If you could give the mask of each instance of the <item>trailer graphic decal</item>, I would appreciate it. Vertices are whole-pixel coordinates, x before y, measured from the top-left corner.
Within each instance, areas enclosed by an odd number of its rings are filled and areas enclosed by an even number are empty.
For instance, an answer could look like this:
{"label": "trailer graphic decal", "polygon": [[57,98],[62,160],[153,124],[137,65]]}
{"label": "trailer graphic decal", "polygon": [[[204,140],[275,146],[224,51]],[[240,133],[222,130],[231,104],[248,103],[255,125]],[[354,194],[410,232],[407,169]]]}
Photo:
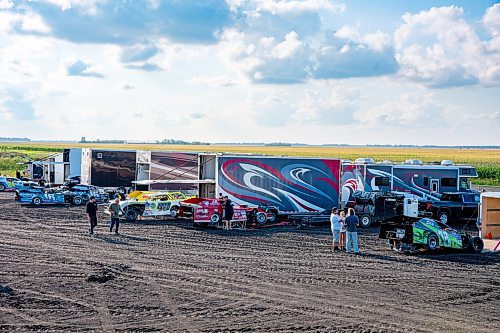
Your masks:
{"label": "trailer graphic decal", "polygon": [[340,160],[332,160],[295,159],[279,158],[265,158],[261,159],[226,157],[221,157],[219,166],[220,170],[218,182],[220,192],[231,197],[235,202],[250,205],[257,205],[263,202],[276,207],[281,211],[321,211],[338,205],[339,195],[338,189],[340,169]]}

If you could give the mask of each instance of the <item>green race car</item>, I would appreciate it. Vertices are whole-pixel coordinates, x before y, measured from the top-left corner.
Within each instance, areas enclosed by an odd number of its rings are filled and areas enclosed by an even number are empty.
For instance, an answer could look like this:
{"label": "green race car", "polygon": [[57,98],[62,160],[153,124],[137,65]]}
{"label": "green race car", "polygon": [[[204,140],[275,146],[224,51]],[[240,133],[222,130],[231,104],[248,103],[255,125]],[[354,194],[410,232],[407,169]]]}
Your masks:
{"label": "green race car", "polygon": [[428,218],[421,218],[419,219],[406,219],[402,221],[390,221],[382,223],[380,229],[379,238],[386,239],[390,247],[398,251],[411,252],[424,248],[433,251],[439,248],[446,248],[476,252],[482,252],[484,245],[481,237],[474,237],[466,233],[458,231],[439,221]]}

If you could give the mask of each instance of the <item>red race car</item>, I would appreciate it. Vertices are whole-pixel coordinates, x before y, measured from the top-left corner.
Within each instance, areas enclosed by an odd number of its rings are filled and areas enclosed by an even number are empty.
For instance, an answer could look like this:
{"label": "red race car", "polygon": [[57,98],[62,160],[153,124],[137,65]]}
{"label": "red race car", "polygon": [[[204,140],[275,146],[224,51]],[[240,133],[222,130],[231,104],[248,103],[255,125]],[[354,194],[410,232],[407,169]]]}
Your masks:
{"label": "red race car", "polygon": [[[180,207],[178,213],[180,218],[187,218],[192,219],[195,226],[198,225],[205,224],[213,226],[218,226],[222,220],[223,214],[223,206],[217,199],[205,198],[192,198],[183,201],[180,203]],[[234,212],[232,221],[235,222],[245,223],[247,219],[245,207],[233,205]]]}

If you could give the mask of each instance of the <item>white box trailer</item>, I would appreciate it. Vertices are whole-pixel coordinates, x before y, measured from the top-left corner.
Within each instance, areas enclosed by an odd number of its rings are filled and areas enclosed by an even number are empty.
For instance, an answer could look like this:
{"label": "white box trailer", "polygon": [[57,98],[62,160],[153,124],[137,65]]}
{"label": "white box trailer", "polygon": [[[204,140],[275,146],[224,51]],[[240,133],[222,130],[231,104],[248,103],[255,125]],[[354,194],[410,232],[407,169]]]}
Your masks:
{"label": "white box trailer", "polygon": [[480,198],[480,204],[479,219],[478,223],[481,227],[481,236],[485,244],[485,250],[500,252],[500,192],[482,192]]}

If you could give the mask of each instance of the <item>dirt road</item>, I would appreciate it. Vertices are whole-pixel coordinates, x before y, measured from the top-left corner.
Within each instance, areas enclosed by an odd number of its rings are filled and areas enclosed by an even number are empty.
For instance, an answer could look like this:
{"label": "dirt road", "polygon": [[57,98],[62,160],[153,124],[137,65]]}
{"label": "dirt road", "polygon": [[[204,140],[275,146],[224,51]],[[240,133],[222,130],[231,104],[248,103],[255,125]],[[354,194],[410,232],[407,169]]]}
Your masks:
{"label": "dirt road", "polygon": [[251,231],[195,230],[179,222],[146,222],[122,225],[122,236],[110,235],[103,224],[103,214],[95,237],[88,236],[82,208],[45,207],[39,208],[21,207],[13,202],[13,195],[2,193],[0,197],[0,331],[39,331],[152,332],[157,331],[180,332],[335,332],[500,332],[500,257],[494,254],[484,255],[450,253],[442,254],[401,255],[388,250],[383,241],[378,240],[375,228],[361,232],[362,255],[331,253],[328,227],[300,230],[290,227]]}

